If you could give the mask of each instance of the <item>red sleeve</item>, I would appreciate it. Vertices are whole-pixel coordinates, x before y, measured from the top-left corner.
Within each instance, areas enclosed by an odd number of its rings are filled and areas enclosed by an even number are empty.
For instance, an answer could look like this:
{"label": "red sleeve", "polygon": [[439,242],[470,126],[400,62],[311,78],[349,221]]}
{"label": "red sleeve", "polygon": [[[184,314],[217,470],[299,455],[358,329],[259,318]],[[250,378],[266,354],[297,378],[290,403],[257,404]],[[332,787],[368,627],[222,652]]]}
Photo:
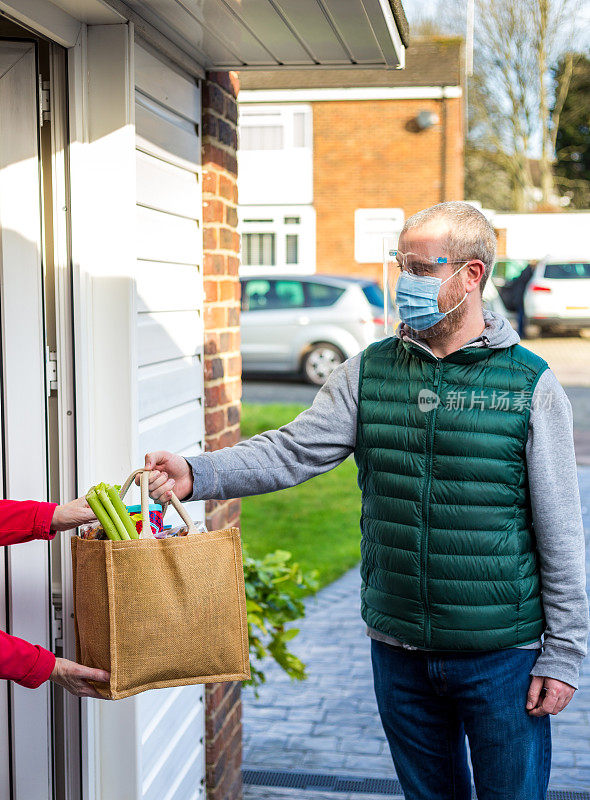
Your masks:
{"label": "red sleeve", "polygon": [[27,688],[36,688],[50,677],[55,664],[55,655],[46,649],[0,631],[0,678],[14,681]]}
{"label": "red sleeve", "polygon": [[[48,679],[55,665],[55,655],[46,649],[0,631],[0,678],[14,681],[27,688],[36,688]],[[51,539],[56,535],[50,528],[56,504],[43,502],[0,500],[0,545],[7,545],[39,539]]]}
{"label": "red sleeve", "polygon": [[56,533],[50,530],[51,521],[57,504],[44,502],[0,500],[0,545],[8,545],[40,539],[53,539]]}

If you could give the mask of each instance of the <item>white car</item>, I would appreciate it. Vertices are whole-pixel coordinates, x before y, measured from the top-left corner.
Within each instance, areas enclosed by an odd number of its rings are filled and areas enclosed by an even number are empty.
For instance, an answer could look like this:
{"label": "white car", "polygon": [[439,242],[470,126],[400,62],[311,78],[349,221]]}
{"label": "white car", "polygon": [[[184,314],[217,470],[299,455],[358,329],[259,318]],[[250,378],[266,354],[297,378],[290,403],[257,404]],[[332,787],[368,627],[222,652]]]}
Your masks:
{"label": "white car", "polygon": [[547,257],[539,262],[527,286],[524,297],[524,311],[528,321],[538,326],[542,334],[549,330],[564,329],[578,331],[590,326],[590,259],[564,259]]}

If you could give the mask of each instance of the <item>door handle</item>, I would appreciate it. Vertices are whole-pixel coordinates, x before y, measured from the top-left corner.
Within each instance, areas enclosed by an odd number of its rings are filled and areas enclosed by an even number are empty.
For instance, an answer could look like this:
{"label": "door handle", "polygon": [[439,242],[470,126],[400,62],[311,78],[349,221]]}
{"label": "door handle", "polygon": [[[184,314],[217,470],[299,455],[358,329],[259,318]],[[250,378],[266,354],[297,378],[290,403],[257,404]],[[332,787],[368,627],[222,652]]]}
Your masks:
{"label": "door handle", "polygon": [[302,316],[298,318],[298,323],[301,325],[305,325],[309,324],[310,320],[309,317],[305,316]]}

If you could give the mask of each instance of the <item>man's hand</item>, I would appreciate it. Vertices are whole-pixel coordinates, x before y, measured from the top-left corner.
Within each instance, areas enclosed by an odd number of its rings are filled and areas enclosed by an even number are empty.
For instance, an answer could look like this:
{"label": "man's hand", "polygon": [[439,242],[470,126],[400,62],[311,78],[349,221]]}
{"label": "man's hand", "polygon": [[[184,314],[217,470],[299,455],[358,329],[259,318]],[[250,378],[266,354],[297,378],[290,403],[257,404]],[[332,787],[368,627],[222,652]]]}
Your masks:
{"label": "man's hand", "polygon": [[62,686],[73,695],[80,697],[91,697],[100,699],[104,699],[87,681],[92,680],[101,683],[107,683],[110,678],[109,673],[103,670],[90,668],[62,658],[56,658],[55,666],[49,679]]}
{"label": "man's hand", "polygon": [[531,682],[527,696],[526,709],[531,716],[543,716],[549,714],[556,715],[567,706],[576,690],[570,685],[559,680],[546,677],[537,676],[533,676]]}
{"label": "man's hand", "polygon": [[95,521],[96,517],[88,505],[84,496],[69,503],[57,506],[54,512],[51,524],[51,530],[60,531],[66,531],[81,525]]}
{"label": "man's hand", "polygon": [[[180,500],[184,500],[191,496],[193,489],[193,478],[192,471],[188,463],[183,457],[164,451],[145,454],[145,468],[150,470],[149,485],[150,496],[155,500],[162,503],[169,501],[172,488]],[[135,482],[139,485],[139,475]]]}

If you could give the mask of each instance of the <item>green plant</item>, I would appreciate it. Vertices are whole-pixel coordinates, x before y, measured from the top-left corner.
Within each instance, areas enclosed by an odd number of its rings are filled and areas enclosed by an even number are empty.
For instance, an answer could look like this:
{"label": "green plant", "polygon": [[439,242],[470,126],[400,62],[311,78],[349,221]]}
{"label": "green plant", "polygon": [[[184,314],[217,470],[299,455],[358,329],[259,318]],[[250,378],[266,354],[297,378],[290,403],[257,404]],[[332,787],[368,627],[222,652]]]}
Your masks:
{"label": "green plant", "polygon": [[318,592],[317,569],[304,574],[298,563],[290,562],[292,553],[282,550],[267,553],[261,560],[249,557],[244,547],[243,558],[248,624],[251,678],[242,682],[242,686],[249,685],[254,687],[255,697],[259,696],[258,687],[267,680],[259,663],[266,657],[271,656],[292,679],[301,680],[307,678],[304,663],[288,649],[288,644],[299,632],[298,628],[285,628],[285,624],[305,616],[304,595]]}

